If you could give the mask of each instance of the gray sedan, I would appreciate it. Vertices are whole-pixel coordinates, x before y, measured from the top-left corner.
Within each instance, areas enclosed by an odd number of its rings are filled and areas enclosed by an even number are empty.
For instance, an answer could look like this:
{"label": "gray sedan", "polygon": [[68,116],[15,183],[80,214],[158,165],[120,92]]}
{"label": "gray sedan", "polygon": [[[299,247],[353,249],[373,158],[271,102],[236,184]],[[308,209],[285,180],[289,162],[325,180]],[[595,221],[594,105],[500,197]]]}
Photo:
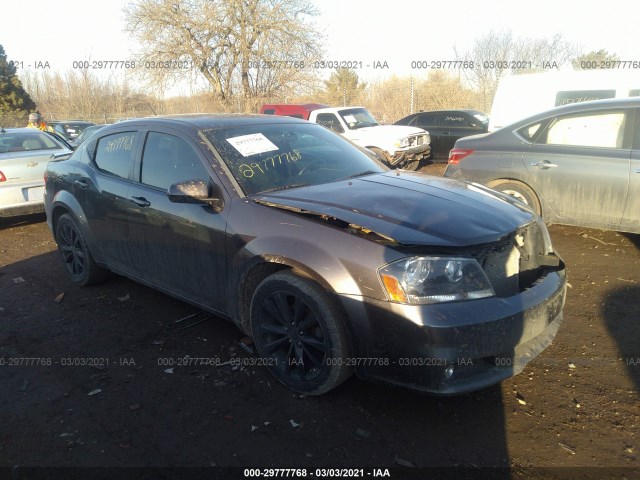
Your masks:
{"label": "gray sedan", "polygon": [[640,233],[640,103],[640,99],[627,98],[586,102],[553,109],[518,122],[490,134],[468,137],[458,140],[450,154],[445,176],[479,183],[516,197],[549,222]]}
{"label": "gray sedan", "polygon": [[69,156],[72,152],[58,141],[51,135],[36,129],[30,128],[0,129],[0,217],[6,217],[34,213],[44,211],[43,197],[44,185],[44,173],[49,160]]}

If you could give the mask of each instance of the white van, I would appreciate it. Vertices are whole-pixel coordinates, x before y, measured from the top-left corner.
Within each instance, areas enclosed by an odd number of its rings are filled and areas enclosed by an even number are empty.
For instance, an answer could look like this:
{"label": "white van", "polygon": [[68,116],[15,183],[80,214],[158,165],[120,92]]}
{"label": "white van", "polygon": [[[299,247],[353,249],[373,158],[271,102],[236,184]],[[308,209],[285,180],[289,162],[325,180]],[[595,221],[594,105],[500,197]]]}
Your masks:
{"label": "white van", "polygon": [[521,119],[557,106],[585,101],[601,99],[640,96],[640,76],[635,69],[599,69],[597,70],[573,70],[506,76],[501,79],[493,101],[488,130],[492,132]]}

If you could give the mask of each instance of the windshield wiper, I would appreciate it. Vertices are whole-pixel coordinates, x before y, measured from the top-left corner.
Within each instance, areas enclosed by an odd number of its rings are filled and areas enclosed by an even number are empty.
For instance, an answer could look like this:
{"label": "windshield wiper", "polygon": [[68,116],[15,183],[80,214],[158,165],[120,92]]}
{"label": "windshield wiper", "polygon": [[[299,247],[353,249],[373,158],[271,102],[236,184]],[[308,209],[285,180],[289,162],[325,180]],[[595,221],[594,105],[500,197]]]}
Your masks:
{"label": "windshield wiper", "polygon": [[277,191],[307,186],[311,185],[308,183],[303,183],[305,184],[295,184],[282,186],[257,192],[258,194],[262,194]]}

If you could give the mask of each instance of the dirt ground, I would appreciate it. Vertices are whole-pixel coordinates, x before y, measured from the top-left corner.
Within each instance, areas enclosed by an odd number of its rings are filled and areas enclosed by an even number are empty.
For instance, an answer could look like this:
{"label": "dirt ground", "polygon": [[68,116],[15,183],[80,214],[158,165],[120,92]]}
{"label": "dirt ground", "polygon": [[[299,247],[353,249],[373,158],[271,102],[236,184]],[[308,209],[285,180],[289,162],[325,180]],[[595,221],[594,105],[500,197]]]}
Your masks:
{"label": "dirt ground", "polygon": [[[471,478],[640,478],[640,235],[558,226],[550,227],[553,243],[568,264],[570,285],[561,328],[553,344],[518,376],[480,392],[453,397],[433,397],[352,379],[336,390],[321,397],[300,397],[282,387],[239,345],[242,335],[231,323],[203,314],[186,304],[115,275],[106,283],[82,289],[69,282],[43,215],[0,221],[0,479],[55,478],[288,478],[377,477],[386,473],[394,479]],[[188,358],[217,358],[222,365],[194,365]],[[307,469],[296,472],[265,470],[259,472],[244,469]]]}

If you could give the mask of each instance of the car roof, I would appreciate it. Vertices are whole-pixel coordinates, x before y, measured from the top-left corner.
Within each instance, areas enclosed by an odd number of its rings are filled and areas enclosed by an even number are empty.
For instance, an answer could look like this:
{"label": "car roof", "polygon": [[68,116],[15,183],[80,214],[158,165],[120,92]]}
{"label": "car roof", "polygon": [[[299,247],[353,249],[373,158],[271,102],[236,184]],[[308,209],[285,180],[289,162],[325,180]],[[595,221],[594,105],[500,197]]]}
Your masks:
{"label": "car roof", "polygon": [[49,122],[51,124],[87,124],[91,125],[94,123],[92,122],[80,120],[54,120]]}
{"label": "car roof", "polygon": [[227,113],[223,114],[188,114],[138,118],[122,121],[111,125],[115,127],[141,125],[147,125],[183,127],[191,126],[200,129],[213,129],[248,125],[271,124],[287,124],[296,123],[307,124],[307,121],[291,117],[283,116],[252,114],[240,114]]}
{"label": "car roof", "polygon": [[462,112],[467,113],[472,115],[478,113],[489,116],[487,114],[479,110],[471,109],[444,109],[440,110],[429,110],[416,112],[403,118],[414,117],[423,114],[441,113],[454,112]]}
{"label": "car roof", "polygon": [[[556,107],[525,118],[511,124],[515,127],[551,117],[561,115],[580,112],[588,110],[605,110],[613,108],[618,108],[625,107],[629,108],[640,107],[640,97],[628,97],[622,98],[605,99],[574,103],[567,105]],[[504,129],[510,130],[507,125]]]}

